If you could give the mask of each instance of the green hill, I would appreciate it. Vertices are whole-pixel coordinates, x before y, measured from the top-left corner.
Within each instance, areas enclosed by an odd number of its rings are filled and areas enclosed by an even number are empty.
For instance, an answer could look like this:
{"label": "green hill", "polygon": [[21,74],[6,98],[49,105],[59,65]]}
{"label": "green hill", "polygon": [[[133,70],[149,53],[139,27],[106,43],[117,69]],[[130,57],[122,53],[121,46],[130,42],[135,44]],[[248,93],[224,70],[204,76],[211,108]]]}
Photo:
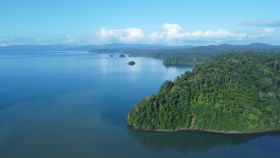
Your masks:
{"label": "green hill", "polygon": [[179,77],[174,82],[166,81],[162,86],[157,94],[144,99],[134,107],[128,116],[128,125],[137,129],[148,130],[156,130],[171,131],[185,129],[204,130],[224,132],[250,132],[280,129],[280,53],[258,53],[245,51],[234,53],[226,53],[217,56],[197,65],[191,72],[187,72]]}

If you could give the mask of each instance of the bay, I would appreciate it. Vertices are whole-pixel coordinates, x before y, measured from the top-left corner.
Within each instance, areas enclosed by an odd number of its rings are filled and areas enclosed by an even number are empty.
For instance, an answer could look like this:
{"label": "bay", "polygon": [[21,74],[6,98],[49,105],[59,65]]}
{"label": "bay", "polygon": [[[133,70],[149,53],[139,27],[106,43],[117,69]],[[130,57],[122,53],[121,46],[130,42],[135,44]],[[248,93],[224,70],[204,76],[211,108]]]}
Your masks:
{"label": "bay", "polygon": [[[210,157],[235,157],[274,158],[279,157],[280,141],[279,133],[232,135],[197,132],[180,132],[172,133],[146,132],[131,130],[126,124],[127,114],[141,99],[156,93],[165,80],[173,80],[179,75],[187,71],[191,71],[192,67],[165,67],[161,60],[141,57],[134,58],[130,57],[121,58],[116,53],[113,58],[108,54],[102,54],[83,52],[58,51],[46,52],[41,51],[28,52],[15,51],[11,52],[0,52],[0,158],[75,158],[79,157],[84,158],[101,158],[114,157],[118,158],[145,157]],[[133,60],[137,63],[131,67],[126,63]]]}

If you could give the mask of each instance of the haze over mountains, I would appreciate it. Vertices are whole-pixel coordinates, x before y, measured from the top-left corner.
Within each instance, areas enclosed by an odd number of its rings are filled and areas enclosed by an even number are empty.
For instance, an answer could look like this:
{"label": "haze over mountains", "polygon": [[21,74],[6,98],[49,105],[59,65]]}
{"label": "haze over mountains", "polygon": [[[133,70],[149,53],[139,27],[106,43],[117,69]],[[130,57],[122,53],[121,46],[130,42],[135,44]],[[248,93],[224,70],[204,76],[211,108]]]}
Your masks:
{"label": "haze over mountains", "polygon": [[97,45],[16,45],[4,46],[0,46],[0,51],[19,51],[17,50],[36,51],[38,50],[43,51],[58,51],[73,50],[71,51],[87,50],[93,52],[107,53],[112,53],[116,52],[121,51],[124,53],[132,53],[131,51],[131,50],[135,50],[134,54],[141,50],[147,51],[148,50],[166,50],[175,49],[179,51],[186,52],[205,52],[203,51],[212,52],[220,51],[245,50],[275,50],[280,49],[280,46],[276,45],[272,45],[261,43],[254,43],[246,45],[239,45],[223,44],[219,45],[197,46],[189,46],[191,45],[183,46],[177,46],[157,45],[135,44],[131,44],[113,43],[115,44]]}
{"label": "haze over mountains", "polygon": [[136,44],[130,44],[116,43],[112,43],[114,44],[98,45],[14,45],[4,46],[0,46],[0,50],[14,50],[12,51],[21,50],[44,50],[48,51],[57,50],[83,50],[102,49],[164,49],[183,48],[189,48],[194,46],[174,46],[156,45]]}

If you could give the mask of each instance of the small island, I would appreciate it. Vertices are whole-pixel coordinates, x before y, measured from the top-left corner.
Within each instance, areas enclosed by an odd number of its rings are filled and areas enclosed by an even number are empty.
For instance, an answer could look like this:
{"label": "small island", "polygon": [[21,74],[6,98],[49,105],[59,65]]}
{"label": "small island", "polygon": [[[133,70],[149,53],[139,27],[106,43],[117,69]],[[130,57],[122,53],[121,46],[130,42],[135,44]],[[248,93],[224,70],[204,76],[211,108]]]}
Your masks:
{"label": "small island", "polygon": [[136,64],[135,61],[130,61],[129,60],[128,65],[135,65]]}
{"label": "small island", "polygon": [[120,55],[118,56],[122,58],[126,56],[124,54],[120,54]]}
{"label": "small island", "polygon": [[157,94],[144,99],[137,104],[128,115],[128,125],[136,129],[152,131],[164,131],[197,130],[224,133],[250,133],[280,130],[280,53],[262,53],[247,51],[240,51],[242,52],[227,53],[217,56],[196,65],[191,72],[187,72],[173,81],[166,81],[161,87]]}

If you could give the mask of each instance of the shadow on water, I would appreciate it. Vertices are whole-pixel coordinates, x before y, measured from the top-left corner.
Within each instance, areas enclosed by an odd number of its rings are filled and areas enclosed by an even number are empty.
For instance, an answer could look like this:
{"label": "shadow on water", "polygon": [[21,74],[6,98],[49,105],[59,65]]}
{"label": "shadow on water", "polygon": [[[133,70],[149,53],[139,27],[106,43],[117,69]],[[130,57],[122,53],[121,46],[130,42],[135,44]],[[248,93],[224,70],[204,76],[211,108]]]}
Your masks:
{"label": "shadow on water", "polygon": [[127,125],[127,113],[129,112],[124,112],[120,110],[119,111],[116,109],[112,109],[114,110],[106,110],[102,112],[101,113],[101,117],[102,121],[103,121],[112,125],[120,127],[126,127]]}
{"label": "shadow on water", "polygon": [[147,148],[157,151],[169,150],[170,149],[177,150],[181,152],[186,153],[192,151],[200,151],[205,150],[216,147],[237,146],[244,144],[251,140],[261,137],[268,136],[273,136],[280,137],[280,133],[278,132],[261,133],[255,134],[222,134],[205,132],[191,131],[183,131],[171,133],[161,132],[147,132],[139,131],[129,128],[128,129],[129,133],[138,140],[141,145]]}

